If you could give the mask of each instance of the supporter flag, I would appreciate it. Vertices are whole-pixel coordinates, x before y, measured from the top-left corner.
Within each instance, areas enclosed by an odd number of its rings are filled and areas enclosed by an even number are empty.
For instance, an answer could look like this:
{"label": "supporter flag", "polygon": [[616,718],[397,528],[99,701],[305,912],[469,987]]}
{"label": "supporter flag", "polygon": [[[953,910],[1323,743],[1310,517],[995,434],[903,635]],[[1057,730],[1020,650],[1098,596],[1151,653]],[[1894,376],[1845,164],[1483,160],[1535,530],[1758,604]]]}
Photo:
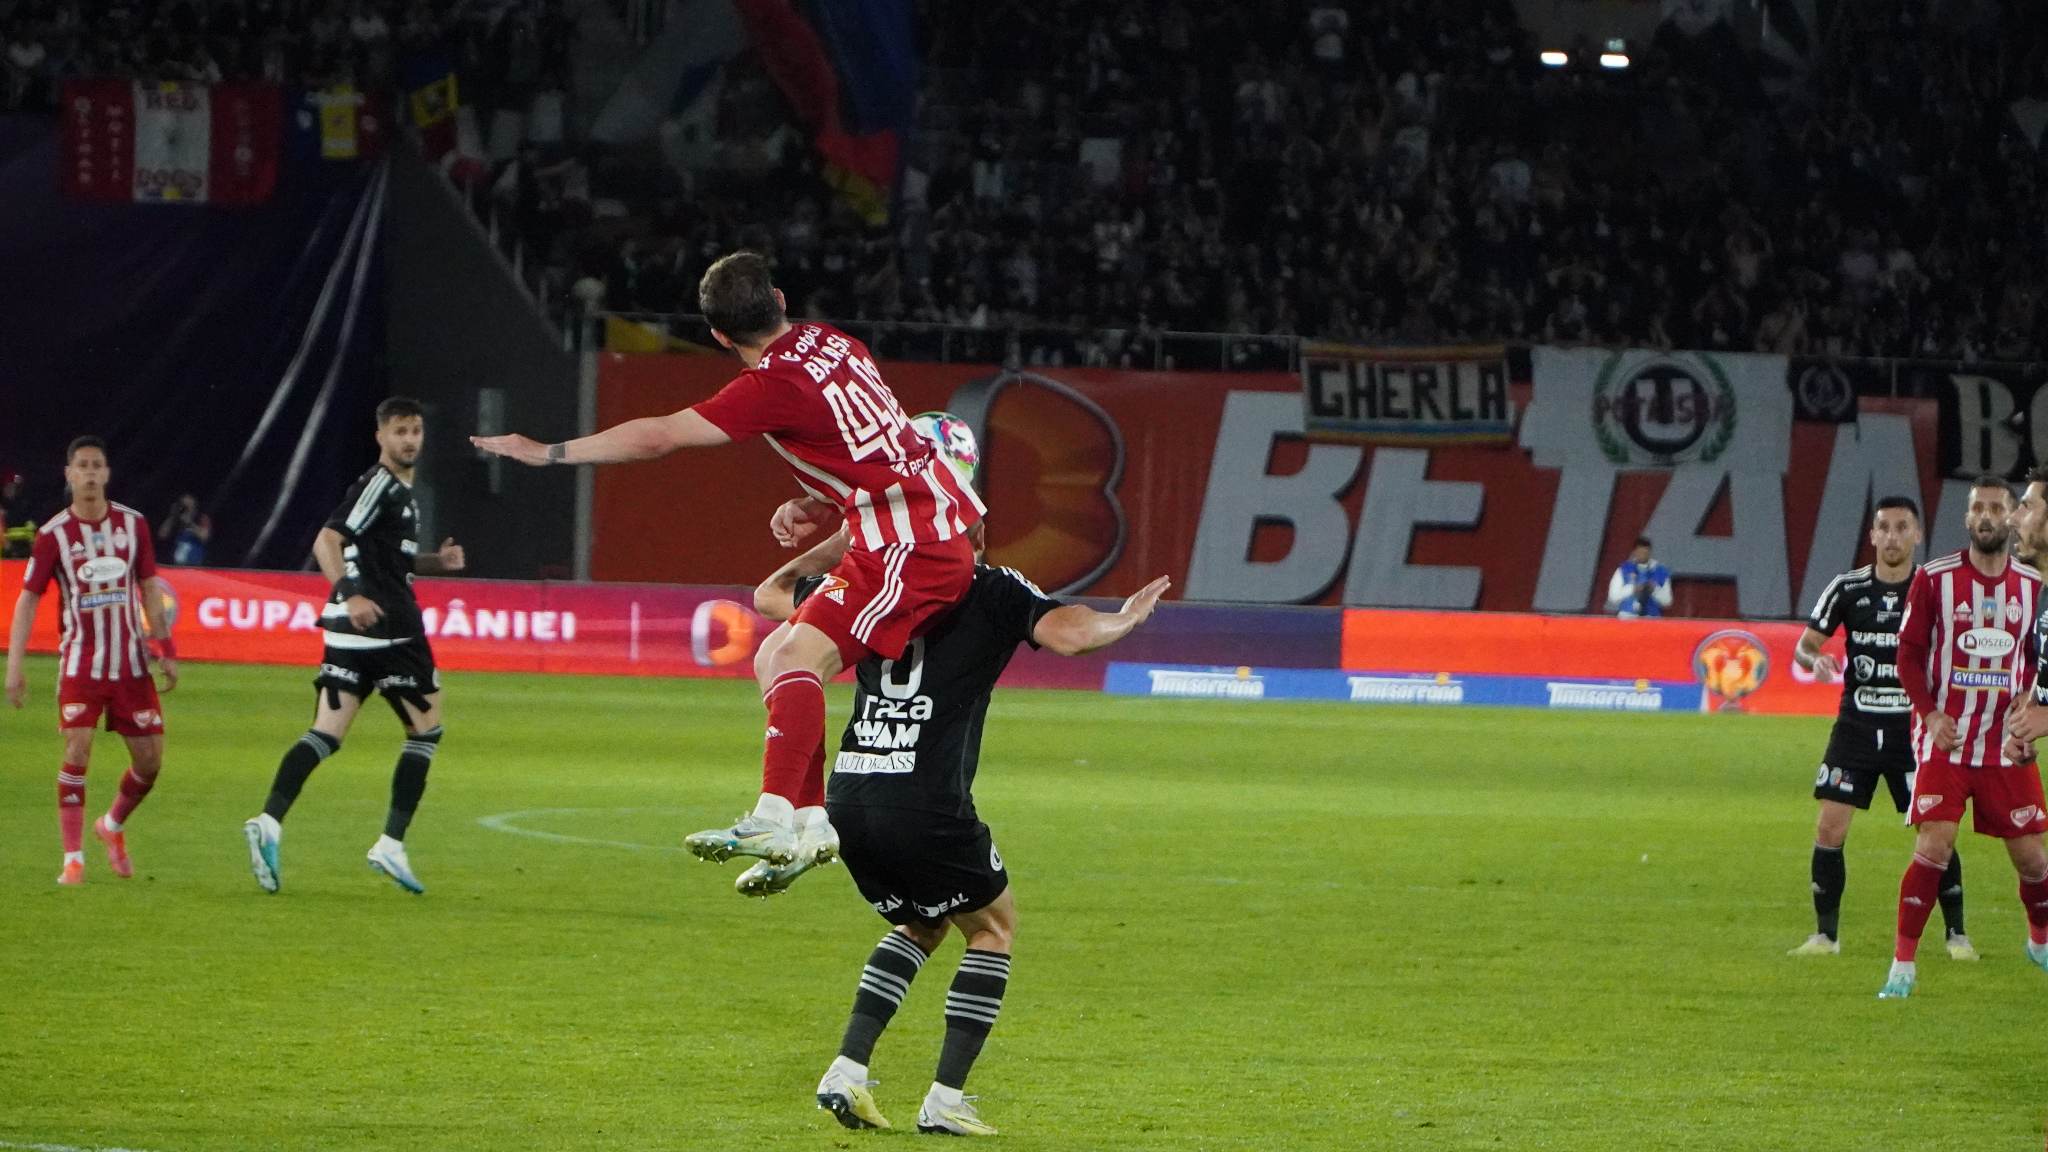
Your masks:
{"label": "supporter flag", "polygon": [[404,69],[404,83],[411,122],[418,131],[423,155],[430,161],[436,161],[457,147],[459,95],[455,72],[447,59],[437,56],[409,58]]}
{"label": "supporter flag", "polygon": [[764,66],[812,135],[814,146],[824,162],[825,177],[869,223],[886,223],[911,122],[917,84],[910,0],[859,0],[807,6],[808,16],[790,0],[735,0],[735,5]]}
{"label": "supporter flag", "polygon": [[266,201],[276,186],[282,141],[281,100],[276,87],[254,84],[197,85],[185,83],[75,78],[64,83],[60,180],[67,195],[89,201],[251,205]]}

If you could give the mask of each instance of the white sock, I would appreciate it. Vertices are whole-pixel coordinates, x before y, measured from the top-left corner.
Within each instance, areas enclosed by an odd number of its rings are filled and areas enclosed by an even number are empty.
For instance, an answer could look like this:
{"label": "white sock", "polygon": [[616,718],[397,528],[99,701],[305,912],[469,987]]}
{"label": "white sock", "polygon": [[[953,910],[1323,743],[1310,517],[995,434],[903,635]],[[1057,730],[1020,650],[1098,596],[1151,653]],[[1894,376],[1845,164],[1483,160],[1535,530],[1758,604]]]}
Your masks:
{"label": "white sock", "polygon": [[835,1057],[827,1073],[836,1072],[855,1082],[865,1082],[868,1078],[868,1069],[866,1065],[853,1062],[842,1055]]}
{"label": "white sock", "polygon": [[107,831],[117,833],[123,831],[124,826],[122,822],[115,820],[110,811],[102,817],[102,821]]}
{"label": "white sock", "polygon": [[929,1090],[927,1100],[936,1102],[944,1106],[952,1107],[960,1105],[963,1101],[964,1095],[962,1089],[947,1087],[934,1081]]}
{"label": "white sock", "polygon": [[372,850],[388,850],[403,851],[403,842],[392,838],[387,835],[380,835]]}
{"label": "white sock", "polygon": [[275,818],[266,812],[260,814],[255,818],[259,825],[270,838],[276,839],[281,837],[281,823]]}
{"label": "white sock", "polygon": [[84,855],[83,851],[63,853],[63,862],[67,865],[74,862],[82,865],[84,860]]}
{"label": "white sock", "polygon": [[795,822],[795,810],[790,801],[783,797],[768,793],[761,793],[753,813],[757,817],[788,827],[793,827]]}
{"label": "white sock", "polygon": [[821,806],[814,805],[794,809],[794,822],[799,831],[829,825],[825,809]]}

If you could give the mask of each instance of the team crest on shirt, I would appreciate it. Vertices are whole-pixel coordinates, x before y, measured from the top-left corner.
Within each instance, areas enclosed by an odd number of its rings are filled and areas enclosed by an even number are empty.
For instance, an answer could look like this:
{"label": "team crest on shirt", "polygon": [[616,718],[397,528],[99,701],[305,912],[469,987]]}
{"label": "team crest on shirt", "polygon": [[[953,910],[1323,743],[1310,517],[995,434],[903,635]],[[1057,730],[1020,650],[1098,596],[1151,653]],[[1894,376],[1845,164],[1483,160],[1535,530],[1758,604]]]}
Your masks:
{"label": "team crest on shirt", "polygon": [[2017,624],[2021,619],[2021,606],[2017,599],[2007,601],[2005,614],[2007,622],[2011,624]]}
{"label": "team crest on shirt", "polygon": [[66,703],[62,708],[63,718],[67,723],[76,719],[85,712],[87,705],[80,703]]}
{"label": "team crest on shirt", "polygon": [[1941,804],[1944,798],[1937,794],[1919,796],[1916,801],[1917,808],[1920,813],[1925,814]]}
{"label": "team crest on shirt", "polygon": [[2013,810],[2009,815],[2013,825],[2017,828],[2024,827],[2041,817],[2043,811],[2037,806],[2030,805]]}

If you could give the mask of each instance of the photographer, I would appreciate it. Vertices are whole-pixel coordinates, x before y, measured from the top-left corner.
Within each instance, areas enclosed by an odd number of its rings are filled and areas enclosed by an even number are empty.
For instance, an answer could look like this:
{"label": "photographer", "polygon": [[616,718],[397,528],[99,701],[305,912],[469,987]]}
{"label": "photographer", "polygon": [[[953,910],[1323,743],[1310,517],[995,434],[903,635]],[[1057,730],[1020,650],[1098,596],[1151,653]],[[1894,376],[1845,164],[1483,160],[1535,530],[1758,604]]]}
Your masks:
{"label": "photographer", "polygon": [[1646,537],[1638,537],[1627,559],[1616,570],[1610,579],[1605,609],[1625,618],[1662,616],[1672,603],[1671,574],[1665,565],[1653,559],[1651,541]]}

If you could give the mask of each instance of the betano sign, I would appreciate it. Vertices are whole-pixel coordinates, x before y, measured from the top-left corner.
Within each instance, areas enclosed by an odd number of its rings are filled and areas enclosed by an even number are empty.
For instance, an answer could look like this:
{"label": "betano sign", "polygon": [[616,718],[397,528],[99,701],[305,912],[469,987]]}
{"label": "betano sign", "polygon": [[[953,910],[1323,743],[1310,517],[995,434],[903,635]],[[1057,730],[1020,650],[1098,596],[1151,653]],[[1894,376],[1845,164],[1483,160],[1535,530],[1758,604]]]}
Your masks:
{"label": "betano sign", "polygon": [[[1800,614],[1834,575],[1863,561],[1868,509],[1874,496],[1903,493],[1937,509],[1929,522],[1936,549],[1961,547],[1962,495],[1934,475],[1937,411],[1932,401],[1866,400],[1845,423],[1796,422],[1762,382],[1770,369],[1738,359],[1568,353],[1552,360],[1563,394],[1583,397],[1579,427],[1520,432],[1523,445],[1402,447],[1310,440],[1299,376],[1046,369],[1007,372],[990,366],[885,363],[884,377],[910,411],[947,408],[972,421],[981,439],[992,561],[1018,568],[1047,588],[1119,597],[1166,573],[1184,598],[1242,602],[1566,612],[1599,608],[1607,576],[1642,533],[1676,574],[1677,611],[1690,616],[1780,618]],[[717,584],[752,582],[787,559],[765,527],[777,504],[799,493],[781,462],[758,442],[597,471],[593,571],[600,579]],[[673,411],[710,395],[735,373],[736,362],[716,357],[606,354],[599,379],[600,423]],[[1603,394],[1609,435],[1629,442],[1617,461],[1592,422]],[[1517,410],[1530,406],[1531,383],[1510,382]],[[1779,393],[1787,392],[1782,357],[1774,360]]]}

